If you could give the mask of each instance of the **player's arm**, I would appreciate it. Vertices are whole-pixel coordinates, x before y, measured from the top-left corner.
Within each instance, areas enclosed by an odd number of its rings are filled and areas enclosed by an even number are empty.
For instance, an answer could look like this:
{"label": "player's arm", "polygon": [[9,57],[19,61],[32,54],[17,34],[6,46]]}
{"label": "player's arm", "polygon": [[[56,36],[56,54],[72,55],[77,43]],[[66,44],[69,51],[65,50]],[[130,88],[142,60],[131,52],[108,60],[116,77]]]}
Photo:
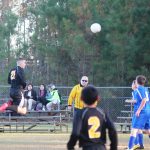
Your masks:
{"label": "player's arm", "polygon": [[118,140],[117,136],[117,132],[113,123],[107,115],[106,113],[106,127],[108,130],[108,134],[110,141],[110,150],[117,150]]}
{"label": "player's arm", "polygon": [[73,88],[70,93],[68,100],[68,106],[72,106],[72,103],[75,98],[76,94],[76,86],[74,87]]}
{"label": "player's arm", "polygon": [[80,133],[81,127],[81,121],[82,121],[81,117],[81,113],[79,112],[78,111],[74,117],[73,123],[73,127],[71,135],[69,140],[67,144],[67,149],[70,150],[74,150],[74,146],[75,146],[77,141],[78,141]]}

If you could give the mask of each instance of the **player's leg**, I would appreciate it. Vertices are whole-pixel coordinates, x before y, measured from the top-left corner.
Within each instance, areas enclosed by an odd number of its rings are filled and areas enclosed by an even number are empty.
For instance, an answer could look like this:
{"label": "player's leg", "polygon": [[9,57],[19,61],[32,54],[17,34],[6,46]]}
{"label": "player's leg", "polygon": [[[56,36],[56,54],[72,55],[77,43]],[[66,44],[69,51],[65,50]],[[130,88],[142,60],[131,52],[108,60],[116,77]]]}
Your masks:
{"label": "player's leg", "polygon": [[27,112],[27,111],[26,107],[21,107],[14,105],[10,105],[12,106],[7,107],[7,110],[10,110],[15,112],[21,114],[25,115]]}
{"label": "player's leg", "polygon": [[11,110],[20,114],[26,114],[27,112],[27,108],[22,106],[26,105],[25,104],[23,93],[22,94],[21,90],[12,89],[10,92],[10,95],[13,100],[13,105],[12,105],[8,107],[7,106],[7,110]]}
{"label": "player's leg", "polygon": [[138,129],[134,128],[132,128],[129,140],[128,144],[128,148],[129,150],[133,149],[134,144],[136,139],[136,134],[137,136]]}
{"label": "player's leg", "polygon": [[9,101],[5,103],[0,106],[0,112],[4,112],[8,106],[9,107],[11,104],[12,106],[12,100],[9,100]]}
{"label": "player's leg", "polygon": [[[133,116],[132,125],[132,129],[128,145],[128,149],[133,149],[134,144],[136,137],[137,134],[139,130],[145,129],[144,128],[147,121],[146,117],[147,119],[147,113],[142,112],[141,111],[140,116],[137,117],[136,115]],[[139,137],[138,135],[138,139],[140,136],[140,140],[139,138],[140,141],[140,144],[142,144],[142,140],[143,136],[141,133]]]}
{"label": "player's leg", "polygon": [[144,149],[143,138],[143,134],[142,130],[139,130],[136,137],[135,144],[133,148],[133,150],[140,149]]}

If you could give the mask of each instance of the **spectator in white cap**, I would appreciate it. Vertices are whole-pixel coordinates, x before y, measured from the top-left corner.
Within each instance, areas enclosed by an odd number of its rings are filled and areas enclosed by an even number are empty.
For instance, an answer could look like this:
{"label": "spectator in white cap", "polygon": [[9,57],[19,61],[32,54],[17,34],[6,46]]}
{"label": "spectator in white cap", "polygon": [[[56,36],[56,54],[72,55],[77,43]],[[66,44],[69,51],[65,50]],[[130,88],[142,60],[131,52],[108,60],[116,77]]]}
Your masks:
{"label": "spectator in white cap", "polygon": [[49,90],[49,94],[46,98],[48,102],[49,101],[46,106],[46,109],[49,111],[51,111],[53,107],[57,106],[58,110],[59,109],[60,101],[60,97],[58,91],[58,90],[55,86],[54,84],[49,84],[51,85],[48,85]]}

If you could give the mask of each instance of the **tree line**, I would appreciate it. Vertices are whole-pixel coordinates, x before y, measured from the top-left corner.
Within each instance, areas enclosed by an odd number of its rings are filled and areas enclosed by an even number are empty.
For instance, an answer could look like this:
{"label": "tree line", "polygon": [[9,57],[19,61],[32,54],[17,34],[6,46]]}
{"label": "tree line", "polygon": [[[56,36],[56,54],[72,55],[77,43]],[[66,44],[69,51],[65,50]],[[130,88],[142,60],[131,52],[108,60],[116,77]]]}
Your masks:
{"label": "tree line", "polygon": [[[43,83],[48,83],[52,82],[58,85],[63,85],[67,86],[74,85],[79,80],[82,75],[88,75],[91,83],[97,86],[129,86],[132,80],[139,74],[143,74],[149,78],[150,68],[150,60],[149,56],[150,52],[150,30],[149,26],[150,22],[150,0],[133,0],[129,1],[121,0],[55,0],[34,0],[29,2],[31,3],[26,2],[26,10],[24,14],[18,17],[13,14],[11,10],[4,16],[1,22],[0,34],[1,66],[1,75],[0,80],[2,83],[6,83],[6,75],[8,71],[14,65],[16,57],[25,56],[28,60],[28,66],[26,69],[28,82],[32,82],[36,85]],[[14,33],[19,37],[19,33],[15,32],[15,28],[19,19],[22,20],[28,19],[30,22],[30,26],[29,30],[33,33],[29,38],[30,40],[22,42],[20,40],[20,46],[14,50],[11,49],[10,44],[10,38]],[[100,23],[102,28],[101,32],[94,34],[90,31],[91,24],[96,22]]]}

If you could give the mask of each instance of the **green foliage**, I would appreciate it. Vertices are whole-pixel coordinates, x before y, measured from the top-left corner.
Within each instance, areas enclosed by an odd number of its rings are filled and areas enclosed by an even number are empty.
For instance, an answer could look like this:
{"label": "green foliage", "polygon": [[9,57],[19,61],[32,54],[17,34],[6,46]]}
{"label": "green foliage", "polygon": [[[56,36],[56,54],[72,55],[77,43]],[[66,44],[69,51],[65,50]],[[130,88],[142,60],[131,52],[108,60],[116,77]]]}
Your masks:
{"label": "green foliage", "polygon": [[[102,0],[60,0],[57,1],[53,0],[47,0],[46,2],[40,1],[35,8],[31,8],[30,12],[36,17],[37,25],[35,29],[35,32],[32,38],[37,58],[43,60],[47,60],[49,70],[51,73],[46,74],[46,80],[55,82],[62,85],[72,85],[84,74],[88,75],[92,83],[98,86],[113,85],[130,85],[130,82],[134,79],[137,74],[143,74],[149,77],[149,67],[150,61],[149,57],[150,37],[149,19],[150,15],[149,0],[142,1],[138,0],[131,1],[117,0],[112,1],[110,0],[106,1]],[[90,30],[90,25],[95,22],[101,23],[102,31],[96,34],[92,34]]]}
{"label": "green foliage", "polygon": [[[28,80],[36,84],[53,82],[59,85],[73,85],[79,80],[82,75],[88,75],[90,79],[90,82],[97,86],[121,86],[130,85],[130,82],[139,74],[143,74],[150,79],[149,75],[150,73],[150,61],[149,57],[150,53],[150,30],[149,26],[150,22],[150,10],[149,6],[150,4],[149,0],[143,0],[145,1],[137,0],[128,1],[122,0],[54,0],[38,0],[36,4],[29,7],[27,14],[34,19],[29,20],[35,25],[34,27],[34,32],[32,36],[30,45],[25,43],[21,44],[24,45],[18,50],[16,50],[15,55],[19,55],[22,53],[29,57],[28,48],[32,48],[32,54],[35,60],[31,60],[31,65],[27,67]],[[12,61],[11,57],[13,56],[10,52],[9,41],[11,35],[15,34],[14,28],[15,28],[17,21],[17,17],[10,12],[9,13],[5,13],[3,22],[0,26],[0,54],[1,58],[8,58],[9,61]],[[102,29],[100,33],[93,34],[90,30],[91,23],[101,23]],[[30,73],[32,70],[32,76]]]}
{"label": "green foliage", "polygon": [[[11,54],[10,40],[10,36],[14,34],[15,32],[15,30],[14,30],[17,24],[17,16],[13,14],[10,10],[5,10],[7,11],[3,11],[3,17],[0,24],[0,61],[1,63],[0,68],[1,66],[0,73],[1,73],[0,80],[1,83],[6,83],[7,79],[6,73],[7,75],[8,73],[8,71],[9,67],[8,68],[9,62],[10,64],[10,68],[13,64],[13,60],[10,58],[14,58],[13,57]],[[11,61],[11,64],[10,62]]]}

